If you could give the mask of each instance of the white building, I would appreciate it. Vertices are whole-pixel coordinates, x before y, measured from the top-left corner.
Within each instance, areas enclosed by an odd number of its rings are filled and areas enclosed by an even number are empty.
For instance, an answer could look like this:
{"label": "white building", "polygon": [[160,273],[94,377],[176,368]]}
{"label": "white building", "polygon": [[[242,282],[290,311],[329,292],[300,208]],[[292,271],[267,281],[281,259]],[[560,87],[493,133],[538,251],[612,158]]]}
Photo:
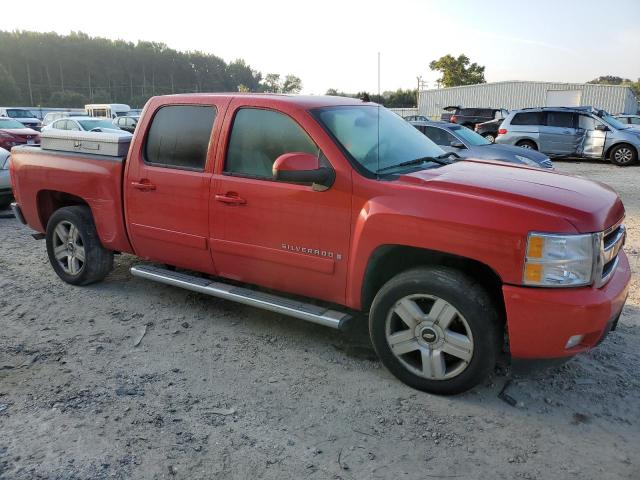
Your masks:
{"label": "white building", "polygon": [[629,87],[608,85],[522,81],[506,81],[465,86],[424,90],[419,92],[418,105],[419,114],[439,119],[444,107],[451,106],[505,108],[510,110],[531,107],[558,106],[591,106],[605,110],[612,114],[623,113],[636,113],[639,108],[638,100]]}

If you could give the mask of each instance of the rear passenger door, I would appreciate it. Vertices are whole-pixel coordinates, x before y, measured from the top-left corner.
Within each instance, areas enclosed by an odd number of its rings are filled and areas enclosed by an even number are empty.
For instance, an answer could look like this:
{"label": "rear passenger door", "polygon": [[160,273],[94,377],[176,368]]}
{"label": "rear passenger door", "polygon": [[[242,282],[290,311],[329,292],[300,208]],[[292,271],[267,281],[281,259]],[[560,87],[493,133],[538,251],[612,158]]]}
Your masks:
{"label": "rear passenger door", "polygon": [[153,115],[143,142],[137,142],[130,152],[125,181],[126,216],[129,235],[136,254],[141,257],[184,268],[205,272],[213,272],[213,267],[208,245],[209,215],[209,195],[216,127],[220,121],[218,113],[221,109],[217,99],[211,99],[212,104],[176,105],[165,105],[148,114]]}
{"label": "rear passenger door", "polygon": [[542,146],[540,150],[546,153],[550,153],[556,155],[571,155],[576,153],[582,136],[576,127],[575,121],[576,121],[574,112],[552,111],[546,111],[546,123],[540,128],[540,137]]}

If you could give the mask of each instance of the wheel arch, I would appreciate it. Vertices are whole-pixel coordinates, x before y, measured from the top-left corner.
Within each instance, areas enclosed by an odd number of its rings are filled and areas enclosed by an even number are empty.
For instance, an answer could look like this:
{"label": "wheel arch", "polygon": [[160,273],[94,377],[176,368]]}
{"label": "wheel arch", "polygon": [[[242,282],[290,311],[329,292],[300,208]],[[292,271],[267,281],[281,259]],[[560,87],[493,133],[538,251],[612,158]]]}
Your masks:
{"label": "wheel arch", "polygon": [[443,252],[408,246],[390,244],[380,246],[372,252],[366,267],[361,291],[362,311],[368,311],[375,296],[382,286],[394,276],[402,272],[418,266],[436,265],[449,267],[460,271],[470,276],[486,289],[497,309],[501,320],[504,324],[506,316],[502,291],[502,278],[489,266],[476,260]]}
{"label": "wheel arch", "polygon": [[636,151],[636,158],[640,158],[640,148],[627,141],[623,140],[621,140],[617,142],[608,147],[604,156],[605,159],[610,160],[611,158],[611,153],[613,149],[617,147],[622,145],[626,145],[632,148]]}
{"label": "wheel arch", "polygon": [[540,147],[538,141],[530,137],[521,137],[523,138],[519,138],[514,144],[515,146],[519,146],[519,144],[527,142],[533,143],[538,151]]}
{"label": "wheel arch", "polygon": [[36,196],[36,201],[38,217],[43,229],[46,229],[48,221],[53,213],[61,208],[71,206],[85,206],[91,210],[91,208],[85,200],[75,195],[65,192],[53,190],[39,190]]}

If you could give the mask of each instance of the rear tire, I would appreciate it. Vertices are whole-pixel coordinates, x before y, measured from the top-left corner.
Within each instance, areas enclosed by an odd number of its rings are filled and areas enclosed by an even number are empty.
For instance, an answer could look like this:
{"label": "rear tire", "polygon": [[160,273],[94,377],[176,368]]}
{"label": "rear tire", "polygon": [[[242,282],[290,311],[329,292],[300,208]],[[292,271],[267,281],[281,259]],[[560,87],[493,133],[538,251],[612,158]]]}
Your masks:
{"label": "rear tire", "polygon": [[421,267],[404,272],[392,278],[380,289],[371,306],[369,321],[370,334],[373,345],[382,362],[389,371],[405,384],[422,391],[438,394],[456,394],[470,389],[485,379],[494,366],[501,347],[499,316],[486,291],[471,278],[456,270],[444,267]]}
{"label": "rear tire", "polygon": [[538,150],[538,148],[534,141],[527,140],[523,140],[516,143],[516,146],[527,149]]}
{"label": "rear tire", "polygon": [[619,166],[626,166],[631,165],[637,162],[638,158],[638,153],[636,149],[632,146],[627,144],[621,144],[613,147],[609,155],[611,162]]}
{"label": "rear tire", "polygon": [[50,262],[57,275],[65,282],[74,285],[86,285],[103,280],[113,268],[113,253],[103,247],[97,233],[90,209],[85,206],[62,207],[53,213],[47,225],[46,236],[46,245]]}

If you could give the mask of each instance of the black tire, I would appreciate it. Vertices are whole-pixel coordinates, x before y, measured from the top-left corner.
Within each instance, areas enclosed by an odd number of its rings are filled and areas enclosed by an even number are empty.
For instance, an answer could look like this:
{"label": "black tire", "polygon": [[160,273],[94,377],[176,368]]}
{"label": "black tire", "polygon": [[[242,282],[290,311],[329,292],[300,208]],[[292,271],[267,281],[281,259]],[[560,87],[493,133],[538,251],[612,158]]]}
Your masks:
{"label": "black tire", "polygon": [[536,143],[530,140],[524,140],[517,142],[516,145],[517,146],[524,148],[535,150],[537,151],[538,149]]}
{"label": "black tire", "polygon": [[[85,206],[72,206],[61,208],[54,212],[48,221],[46,233],[46,245],[50,262],[57,275],[65,282],[74,285],[86,285],[103,280],[113,268],[113,253],[102,246],[89,208]],[[84,250],[84,261],[74,261],[78,267],[74,273],[65,270],[65,262],[67,267],[71,261],[69,256],[64,260],[59,261],[56,257],[55,249],[68,245],[61,243],[59,235],[54,232],[59,225],[63,229],[68,225],[73,225],[77,230],[78,245]]]}
{"label": "black tire", "polygon": [[[370,335],[374,348],[385,367],[401,381],[413,388],[435,394],[457,394],[470,389],[485,379],[494,367],[501,348],[502,329],[499,324],[499,317],[497,311],[486,291],[472,279],[459,271],[446,267],[421,267],[398,274],[386,283],[377,294],[370,309],[369,322]],[[398,321],[395,310],[402,300],[415,295],[429,295],[445,301],[457,311],[456,321],[463,317],[472,335],[472,348],[471,357],[462,371],[450,378],[436,379],[429,379],[415,373],[392,350],[387,337],[388,322]],[[448,355],[443,355],[447,362],[452,359],[458,360]],[[423,349],[418,352],[411,352],[406,355],[419,354]]]}
{"label": "black tire", "polygon": [[486,133],[482,135],[485,139],[492,143],[496,143],[495,142],[496,135],[493,133]]}
{"label": "black tire", "polygon": [[638,161],[638,151],[632,145],[626,144],[620,144],[613,147],[609,153],[609,157],[610,161],[616,165],[621,166],[628,166],[633,164]]}

